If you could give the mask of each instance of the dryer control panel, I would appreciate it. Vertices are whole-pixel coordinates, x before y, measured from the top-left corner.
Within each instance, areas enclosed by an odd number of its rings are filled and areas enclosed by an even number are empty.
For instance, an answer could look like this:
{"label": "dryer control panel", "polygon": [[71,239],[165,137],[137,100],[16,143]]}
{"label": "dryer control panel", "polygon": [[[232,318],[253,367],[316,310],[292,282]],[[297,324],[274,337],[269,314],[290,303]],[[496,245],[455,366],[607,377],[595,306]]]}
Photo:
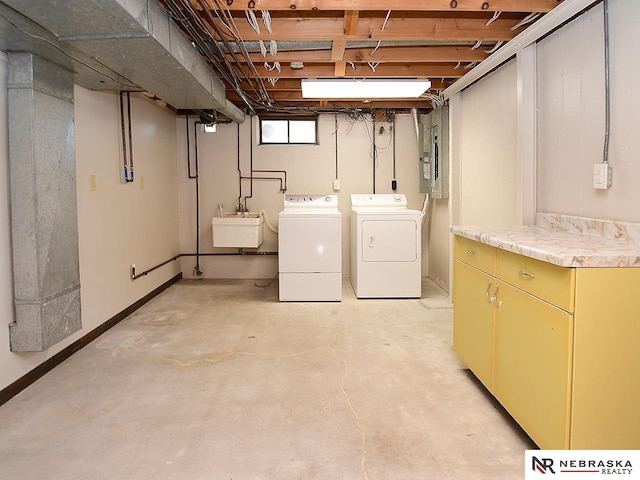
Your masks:
{"label": "dryer control panel", "polygon": [[392,194],[351,194],[351,206],[354,207],[390,207],[407,208],[407,202],[405,194],[399,194],[396,193]]}

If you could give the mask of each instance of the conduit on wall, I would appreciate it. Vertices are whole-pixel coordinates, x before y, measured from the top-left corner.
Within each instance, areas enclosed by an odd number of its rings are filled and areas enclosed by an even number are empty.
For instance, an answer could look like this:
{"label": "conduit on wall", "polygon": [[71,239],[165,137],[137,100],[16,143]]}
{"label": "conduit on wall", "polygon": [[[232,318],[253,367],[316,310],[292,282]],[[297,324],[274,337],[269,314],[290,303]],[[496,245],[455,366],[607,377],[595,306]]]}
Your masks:
{"label": "conduit on wall", "polygon": [[[133,159],[132,136],[132,127],[131,104],[130,92],[119,91],[121,123],[122,145],[123,155],[123,178],[125,183],[132,183],[134,180],[134,166]],[[126,92],[127,106],[127,115],[125,120],[124,103],[123,99]],[[124,133],[126,129],[127,134]]]}
{"label": "conduit on wall", "polygon": [[[280,182],[280,192],[283,193],[287,191],[287,174],[286,170],[276,170],[254,169],[253,166],[253,117],[251,117],[250,122],[250,176],[243,176],[240,165],[240,151],[239,147],[240,141],[239,125],[237,132],[238,151],[237,154],[237,167],[239,175],[239,195],[237,205],[237,211],[248,211],[247,200],[253,197],[253,180],[276,180]],[[244,196],[244,204],[242,201],[242,180],[250,180],[250,188],[249,195]],[[258,177],[254,176],[255,173],[282,174],[282,176],[262,176]]]}
{"label": "conduit on wall", "polygon": [[200,269],[200,265],[199,261],[200,257],[200,213],[199,190],[199,162],[198,155],[197,134],[198,126],[202,122],[194,121],[194,144],[195,176],[191,170],[190,148],[189,135],[189,118],[187,114],[186,121],[187,153],[187,167],[188,179],[195,179],[195,192],[196,214],[196,264],[193,270],[193,275],[197,277],[201,277],[203,273]]}
{"label": "conduit on wall", "polygon": [[[195,180],[196,190],[196,253],[181,253],[150,268],[137,274],[134,269],[131,272],[131,279],[136,280],[166,265],[183,257],[196,257],[196,264],[194,268],[194,276],[202,276],[203,272],[200,269],[200,257],[233,256],[270,256],[277,255],[279,252],[272,251],[266,252],[262,251],[248,252],[240,249],[236,252],[222,253],[200,253],[200,219],[199,184],[199,159],[197,143],[198,135],[197,137],[198,128],[203,122],[198,121],[194,122],[194,164],[192,170],[189,116],[187,113],[186,119],[187,175],[189,179]],[[238,170],[241,179],[251,179],[252,177],[242,177],[240,170],[239,159],[240,148],[238,142]],[[256,180],[283,180],[278,177],[271,178],[261,177],[253,177]],[[238,125],[238,141],[239,139],[239,123]],[[287,173],[284,171],[279,171],[282,173]]]}

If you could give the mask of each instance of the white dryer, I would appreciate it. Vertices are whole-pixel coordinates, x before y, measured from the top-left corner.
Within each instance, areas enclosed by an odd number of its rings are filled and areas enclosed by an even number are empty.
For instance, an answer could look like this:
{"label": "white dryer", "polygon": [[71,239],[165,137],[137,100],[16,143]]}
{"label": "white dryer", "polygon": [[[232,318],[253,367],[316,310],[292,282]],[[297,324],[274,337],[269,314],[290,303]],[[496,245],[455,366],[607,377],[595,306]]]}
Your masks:
{"label": "white dryer", "polygon": [[279,284],[279,301],[340,301],[342,296],[342,241],[341,236],[342,216],[338,208],[338,195],[286,195],[284,199],[284,209],[279,213],[278,240]]}
{"label": "white dryer", "polygon": [[351,199],[351,282],[357,298],[420,298],[421,292],[421,211],[408,209],[405,194],[352,194]]}

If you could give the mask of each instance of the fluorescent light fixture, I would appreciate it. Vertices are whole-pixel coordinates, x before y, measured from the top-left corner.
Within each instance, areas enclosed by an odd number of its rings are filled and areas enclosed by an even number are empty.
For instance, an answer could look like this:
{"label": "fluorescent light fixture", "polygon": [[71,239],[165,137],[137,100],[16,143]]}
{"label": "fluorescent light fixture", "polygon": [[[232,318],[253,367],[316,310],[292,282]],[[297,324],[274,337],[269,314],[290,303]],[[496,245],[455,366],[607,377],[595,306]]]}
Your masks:
{"label": "fluorescent light fixture", "polygon": [[430,88],[431,82],[426,79],[386,79],[382,78],[366,79],[332,78],[330,79],[302,79],[301,84],[303,98],[348,99],[400,98],[417,98]]}

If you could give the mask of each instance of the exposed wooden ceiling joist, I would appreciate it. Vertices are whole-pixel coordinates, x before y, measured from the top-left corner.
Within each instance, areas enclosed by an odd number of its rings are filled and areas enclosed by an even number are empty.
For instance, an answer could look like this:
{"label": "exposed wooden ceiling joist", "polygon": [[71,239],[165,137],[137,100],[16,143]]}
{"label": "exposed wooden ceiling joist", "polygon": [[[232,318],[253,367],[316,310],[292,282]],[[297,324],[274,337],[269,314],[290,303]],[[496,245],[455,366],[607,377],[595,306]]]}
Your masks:
{"label": "exposed wooden ceiling joist", "polygon": [[[487,59],[504,43],[510,40],[562,3],[562,0],[188,0],[157,0],[164,6],[171,9],[177,24],[227,85],[228,98],[242,108],[248,106],[258,109],[307,107],[332,105],[331,101],[307,101],[301,97],[300,78],[429,78],[432,89],[412,104],[428,109],[430,101],[450,85]],[[368,108],[410,108],[412,100],[389,100],[364,103]],[[363,102],[341,102],[339,104],[363,106]]]}
{"label": "exposed wooden ceiling joist", "polygon": [[[464,75],[466,71],[463,67],[455,68],[455,66],[434,64],[414,64],[406,65],[380,64],[374,71],[367,65],[361,65],[355,67],[347,66],[345,74],[345,78],[397,78],[401,77],[420,78],[458,78]],[[256,65],[257,72],[264,78],[329,78],[334,77],[334,66],[329,64],[315,64],[301,69],[295,69],[288,66],[281,66],[281,71],[273,70],[269,71],[262,65]]]}
{"label": "exposed wooden ceiling joist", "polygon": [[[248,1],[235,0],[229,5],[223,0],[225,7],[232,11],[239,11],[257,9],[276,11],[324,11],[347,10],[374,11],[389,10],[412,11],[478,11],[529,12],[547,12],[553,9],[558,2],[554,0],[430,0],[310,0],[264,0],[253,3],[253,8]],[[206,0],[211,8],[216,8],[215,0]]]}
{"label": "exposed wooden ceiling joist", "polygon": [[461,62],[475,62],[484,60],[488,55],[484,50],[490,46],[472,50],[467,46],[427,46],[405,47],[381,47],[373,52],[374,48],[353,48],[345,49],[335,45],[346,42],[337,40],[333,42],[333,50],[313,50],[279,51],[276,56],[269,55],[265,57],[260,53],[250,53],[249,58],[256,63],[277,61],[283,63],[297,62],[314,63],[325,63],[339,61],[358,63],[376,62],[383,63],[422,63]]}
{"label": "exposed wooden ceiling joist", "polygon": [[[463,18],[458,19],[446,18],[409,18],[397,19],[389,18],[383,31],[384,18],[360,18],[355,33],[348,35],[347,40],[415,41],[487,41],[510,40],[518,33],[510,29],[519,21],[508,19],[499,19],[487,26],[487,20]],[[272,34],[262,28],[259,34],[245,22],[236,22],[239,36],[246,41],[266,40],[289,41],[322,41],[343,38],[344,23],[341,18],[323,18],[310,19],[300,18],[272,18],[271,24]],[[219,29],[225,30],[223,23],[217,20]]]}

